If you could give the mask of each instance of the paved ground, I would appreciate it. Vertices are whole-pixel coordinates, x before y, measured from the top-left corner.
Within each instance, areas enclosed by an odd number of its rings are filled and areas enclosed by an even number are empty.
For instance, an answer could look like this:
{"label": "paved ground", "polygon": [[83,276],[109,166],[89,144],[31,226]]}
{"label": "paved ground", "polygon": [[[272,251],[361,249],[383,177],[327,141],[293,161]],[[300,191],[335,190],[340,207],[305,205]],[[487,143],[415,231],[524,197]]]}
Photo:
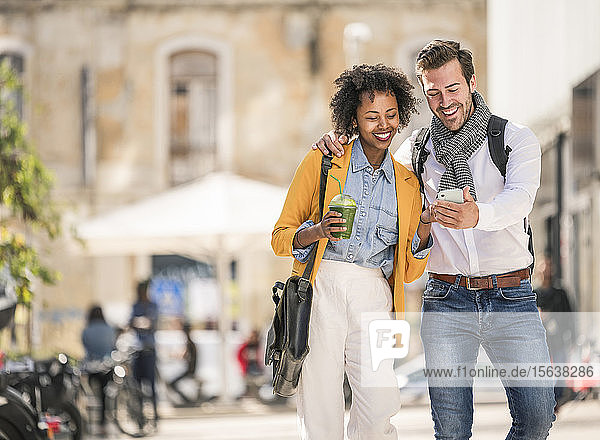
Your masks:
{"label": "paved ground", "polygon": [[[274,409],[249,401],[230,406],[216,405],[210,408],[180,409],[164,408],[159,430],[152,440],[296,440],[296,418],[293,409]],[[587,401],[567,404],[563,409],[549,436],[549,440],[573,440],[597,438],[600,430],[600,401]],[[505,437],[510,421],[508,411],[504,403],[477,404],[473,440],[501,440]],[[416,405],[404,407],[392,421],[399,428],[400,440],[433,440],[433,434],[428,405]],[[120,439],[128,438],[115,433],[95,438]]]}

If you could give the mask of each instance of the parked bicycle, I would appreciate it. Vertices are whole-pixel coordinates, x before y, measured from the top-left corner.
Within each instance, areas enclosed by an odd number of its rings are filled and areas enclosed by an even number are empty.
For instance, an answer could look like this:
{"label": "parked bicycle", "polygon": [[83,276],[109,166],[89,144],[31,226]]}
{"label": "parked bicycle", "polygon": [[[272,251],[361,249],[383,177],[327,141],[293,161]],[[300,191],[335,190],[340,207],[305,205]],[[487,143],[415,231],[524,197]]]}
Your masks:
{"label": "parked bicycle", "polygon": [[78,370],[71,368],[67,355],[61,354],[55,358],[44,360],[23,359],[19,361],[7,362],[6,367],[8,384],[19,393],[21,398],[31,405],[43,418],[50,420],[52,424],[58,424],[58,433],[65,434],[68,439],[75,440],[81,440],[83,432],[83,418],[77,406],[80,383]]}
{"label": "parked bicycle", "polygon": [[[149,385],[145,384],[140,385],[133,376],[132,367],[133,360],[139,352],[134,344],[125,343],[117,343],[117,350],[113,351],[110,358],[100,362],[89,362],[82,366],[82,388],[89,402],[93,401],[98,393],[95,393],[89,377],[95,374],[105,375],[107,379],[103,392],[106,398],[105,412],[107,420],[112,421],[121,432],[132,437],[142,437],[154,433],[157,429],[157,420],[152,401]],[[97,420],[101,417],[91,414],[103,405],[92,405],[88,403],[89,420]]]}
{"label": "parked bicycle", "polygon": [[[8,379],[5,371],[0,371],[0,440],[40,440],[47,439],[48,426],[32,406],[23,399],[17,391],[8,386]],[[0,268],[0,330],[8,325],[13,318],[17,301],[12,280],[5,266]]]}

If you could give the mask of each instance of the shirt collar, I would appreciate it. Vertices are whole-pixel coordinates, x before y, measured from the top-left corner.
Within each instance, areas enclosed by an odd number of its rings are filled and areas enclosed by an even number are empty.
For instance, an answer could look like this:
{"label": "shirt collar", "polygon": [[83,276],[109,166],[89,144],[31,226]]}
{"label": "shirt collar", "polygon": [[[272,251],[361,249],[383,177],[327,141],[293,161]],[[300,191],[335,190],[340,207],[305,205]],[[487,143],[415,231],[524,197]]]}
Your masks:
{"label": "shirt collar", "polygon": [[[352,171],[357,172],[371,166],[365,155],[360,142],[359,137],[354,140],[354,144],[352,150],[351,161]],[[393,182],[394,171],[390,153],[389,154],[389,149],[387,150],[380,168],[387,180],[391,183]]]}

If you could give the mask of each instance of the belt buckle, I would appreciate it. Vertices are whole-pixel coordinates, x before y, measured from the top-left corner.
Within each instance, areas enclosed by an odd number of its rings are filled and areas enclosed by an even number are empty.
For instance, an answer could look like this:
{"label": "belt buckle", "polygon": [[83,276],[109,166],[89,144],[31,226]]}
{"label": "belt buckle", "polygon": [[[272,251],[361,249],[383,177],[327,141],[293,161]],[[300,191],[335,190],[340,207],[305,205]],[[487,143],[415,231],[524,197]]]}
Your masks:
{"label": "belt buckle", "polygon": [[[484,287],[471,287],[470,281],[471,279],[471,277],[466,277],[466,287],[468,290],[472,290],[475,291],[484,289]],[[474,277],[472,278],[476,278],[478,277]]]}

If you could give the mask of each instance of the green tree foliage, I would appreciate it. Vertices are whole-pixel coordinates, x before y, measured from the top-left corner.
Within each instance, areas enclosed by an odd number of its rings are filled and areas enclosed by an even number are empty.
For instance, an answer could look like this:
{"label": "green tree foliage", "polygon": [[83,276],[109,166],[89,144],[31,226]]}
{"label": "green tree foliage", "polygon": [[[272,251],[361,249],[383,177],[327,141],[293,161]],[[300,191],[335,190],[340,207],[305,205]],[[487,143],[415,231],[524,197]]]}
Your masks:
{"label": "green tree foliage", "polygon": [[21,92],[22,86],[18,77],[5,61],[0,66],[0,265],[8,268],[16,284],[17,295],[22,304],[29,305],[32,296],[31,287],[31,278],[37,278],[48,285],[58,280],[58,274],[47,267],[40,260],[38,247],[32,244],[32,239],[39,233],[53,240],[60,235],[60,217],[51,195],[53,184],[52,176],[40,160],[35,149],[26,137],[26,128],[15,108],[12,97]]}

